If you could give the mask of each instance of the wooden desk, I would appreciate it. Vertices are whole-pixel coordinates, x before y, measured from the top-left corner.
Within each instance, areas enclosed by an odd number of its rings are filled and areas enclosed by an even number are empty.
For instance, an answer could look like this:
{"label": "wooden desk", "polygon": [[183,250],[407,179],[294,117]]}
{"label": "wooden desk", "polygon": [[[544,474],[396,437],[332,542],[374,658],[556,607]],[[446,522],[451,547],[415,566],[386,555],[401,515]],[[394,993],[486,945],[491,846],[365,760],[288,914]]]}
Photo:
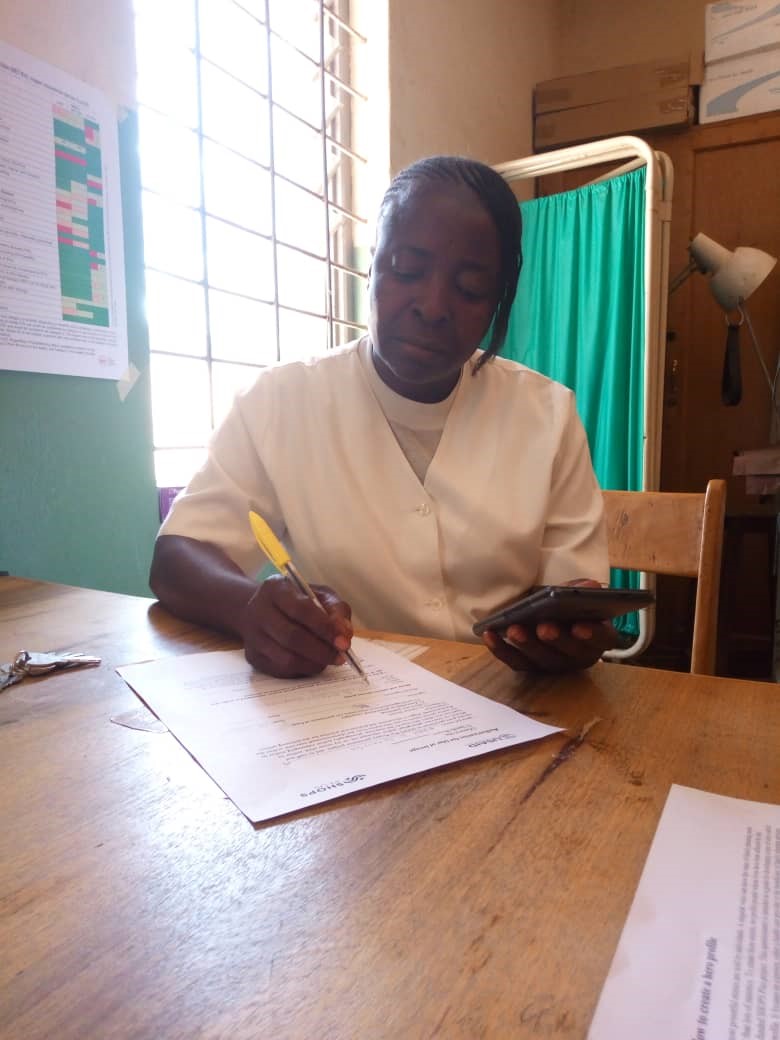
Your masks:
{"label": "wooden desk", "polygon": [[[780,702],[776,685],[602,664],[575,678],[531,680],[514,676],[479,647],[435,642],[421,664],[525,712],[568,727],[569,733],[386,785],[255,830],[169,734],[112,724],[112,718],[146,710],[114,672],[114,666],[163,655],[229,646],[229,642],[166,615],[146,600],[0,577],[0,659],[7,660],[19,649],[78,648],[103,655],[102,667],[23,683],[0,696],[0,1037],[30,1040],[227,1038],[231,1040],[584,1037],[672,781],[738,797],[780,802]],[[545,773],[555,754],[593,718],[601,719],[557,770]]]}

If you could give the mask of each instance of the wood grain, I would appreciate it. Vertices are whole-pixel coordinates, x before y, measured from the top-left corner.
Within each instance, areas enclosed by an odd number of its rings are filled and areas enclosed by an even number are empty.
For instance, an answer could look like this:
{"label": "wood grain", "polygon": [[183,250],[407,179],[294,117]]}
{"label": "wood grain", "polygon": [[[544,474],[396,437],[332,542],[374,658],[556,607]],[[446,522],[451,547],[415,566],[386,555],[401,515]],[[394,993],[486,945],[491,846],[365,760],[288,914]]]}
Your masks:
{"label": "wood grain", "polygon": [[704,493],[604,491],[606,521],[610,566],[659,574],[698,578],[697,583],[691,654],[691,672],[710,675],[715,674],[721,563],[724,532],[725,498],[726,486],[724,480],[711,480]]}
{"label": "wood grain", "polygon": [[[739,797],[780,802],[780,704],[776,686],[605,664],[575,677],[532,679],[515,676],[479,647],[433,641],[420,664],[531,715],[567,727],[561,735],[382,786],[254,829],[169,733],[131,729],[110,721],[141,704],[113,671],[116,666],[163,655],[230,646],[223,638],[175,620],[146,600],[4,578],[0,580],[0,658],[22,649],[80,649],[103,655],[102,667],[23,683],[0,695],[0,1033],[3,1040],[130,1038],[438,1038],[584,1037],[672,781]],[[549,768],[556,755],[594,719],[599,720],[555,770]]]}

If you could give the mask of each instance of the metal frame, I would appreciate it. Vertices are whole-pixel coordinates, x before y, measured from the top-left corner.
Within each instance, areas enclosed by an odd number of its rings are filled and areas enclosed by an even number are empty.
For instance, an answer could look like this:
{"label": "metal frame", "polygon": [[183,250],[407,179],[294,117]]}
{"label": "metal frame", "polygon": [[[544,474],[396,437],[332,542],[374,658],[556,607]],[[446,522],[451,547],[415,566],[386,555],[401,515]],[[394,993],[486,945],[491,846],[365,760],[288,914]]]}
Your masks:
{"label": "metal frame", "polygon": [[[661,439],[669,267],[670,226],[674,176],[671,161],[665,153],[655,151],[642,139],[632,136],[622,136],[543,153],[496,165],[495,169],[509,182],[548,175],[607,162],[627,161],[620,166],[590,183],[597,183],[646,164],[645,200],[644,313],[645,347],[643,434],[643,490],[659,490],[660,479]],[[612,661],[635,657],[649,645],[655,629],[654,608],[639,612],[639,633],[636,641],[626,648],[609,652],[604,656]],[[642,571],[639,587],[654,589],[656,576]]]}

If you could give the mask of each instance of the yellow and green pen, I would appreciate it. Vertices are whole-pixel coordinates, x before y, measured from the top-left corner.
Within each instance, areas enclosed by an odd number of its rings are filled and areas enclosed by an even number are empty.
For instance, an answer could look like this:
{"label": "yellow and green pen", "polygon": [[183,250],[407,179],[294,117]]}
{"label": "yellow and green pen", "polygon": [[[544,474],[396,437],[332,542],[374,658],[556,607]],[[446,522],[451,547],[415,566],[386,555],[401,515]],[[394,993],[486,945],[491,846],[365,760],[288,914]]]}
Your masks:
{"label": "yellow and green pen", "polygon": [[[296,587],[323,611],[328,612],[312,588],[297,570],[284,546],[274,534],[267,522],[257,513],[250,510],[249,519],[254,536],[259,546],[272,564],[286,577],[290,579]],[[345,655],[348,662],[359,676],[368,684],[368,679],[357,658],[351,650],[346,650]]]}

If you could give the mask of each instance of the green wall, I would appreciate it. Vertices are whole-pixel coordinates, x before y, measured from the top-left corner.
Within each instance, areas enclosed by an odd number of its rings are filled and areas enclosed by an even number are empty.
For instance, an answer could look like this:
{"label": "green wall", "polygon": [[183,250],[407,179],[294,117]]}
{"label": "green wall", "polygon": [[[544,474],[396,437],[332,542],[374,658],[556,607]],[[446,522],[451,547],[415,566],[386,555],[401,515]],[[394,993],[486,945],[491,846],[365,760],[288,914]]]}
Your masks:
{"label": "green wall", "polygon": [[6,371],[0,371],[0,569],[16,575],[124,593],[150,595],[147,580],[153,542],[159,524],[157,498],[153,468],[148,343],[143,308],[143,257],[137,141],[137,117],[132,113],[121,121],[119,128],[128,318],[129,358],[141,374],[123,404],[114,381]]}

